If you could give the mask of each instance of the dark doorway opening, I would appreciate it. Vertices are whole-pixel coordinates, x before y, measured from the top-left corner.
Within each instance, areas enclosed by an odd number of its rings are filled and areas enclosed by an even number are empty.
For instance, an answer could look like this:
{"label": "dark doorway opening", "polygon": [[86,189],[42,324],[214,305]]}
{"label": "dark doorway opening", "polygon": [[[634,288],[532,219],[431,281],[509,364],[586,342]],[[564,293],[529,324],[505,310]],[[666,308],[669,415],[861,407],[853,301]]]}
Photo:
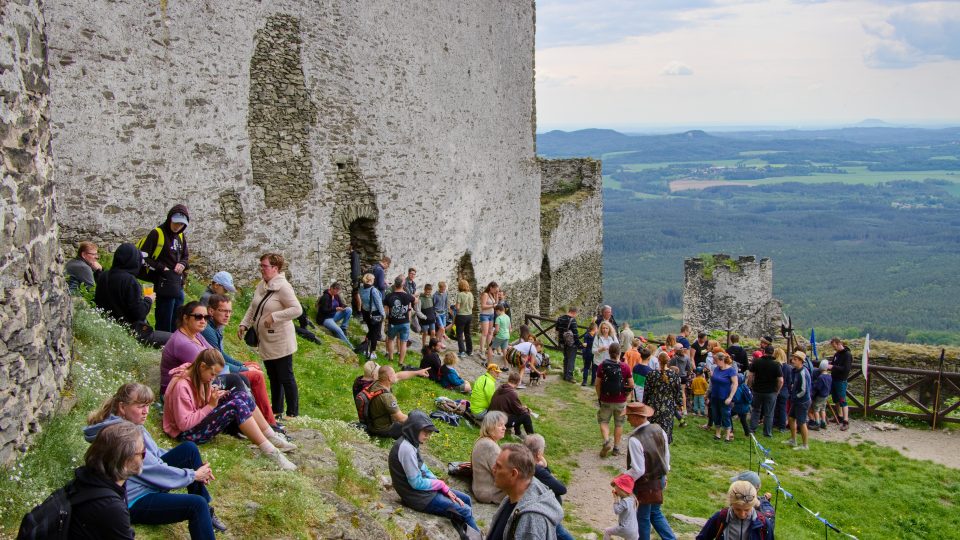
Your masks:
{"label": "dark doorway opening", "polygon": [[539,306],[540,316],[547,317],[551,316],[552,288],[549,258],[545,253],[542,260],[540,275],[539,296]]}
{"label": "dark doorway opening", "polygon": [[478,291],[474,268],[472,261],[472,256],[468,250],[460,259],[457,266],[456,273],[458,282],[462,279],[466,280],[469,285],[470,289],[474,296],[474,302],[475,306],[473,312],[473,320],[471,326],[474,333],[479,332],[479,300]]}
{"label": "dark doorway opening", "polygon": [[350,223],[348,228],[350,245],[357,250],[360,256],[360,261],[362,272],[368,269],[380,259],[380,248],[376,233],[376,220],[369,218],[357,218]]}

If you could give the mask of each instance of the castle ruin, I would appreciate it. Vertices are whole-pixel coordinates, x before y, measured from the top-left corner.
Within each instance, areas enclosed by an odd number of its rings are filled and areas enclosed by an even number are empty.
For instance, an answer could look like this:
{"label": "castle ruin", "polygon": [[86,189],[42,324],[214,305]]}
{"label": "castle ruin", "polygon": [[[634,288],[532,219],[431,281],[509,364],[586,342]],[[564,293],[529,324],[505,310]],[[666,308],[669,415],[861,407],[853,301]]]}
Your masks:
{"label": "castle ruin", "polygon": [[689,324],[694,331],[730,330],[735,333],[752,337],[779,333],[782,317],[782,303],[773,297],[773,262],[767,257],[757,262],[755,256],[744,256],[734,259],[724,254],[715,254],[708,257],[689,258],[684,261],[683,324]]}
{"label": "castle ruin", "polygon": [[[228,3],[163,0],[26,0],[1,3],[3,111],[2,270],[0,400],[0,462],[50,408],[64,381],[69,354],[70,303],[64,288],[58,238],[69,256],[78,240],[94,240],[104,253],[138,239],[162,220],[171,205],[184,202],[190,209],[191,275],[203,281],[216,270],[230,270],[242,286],[255,282],[257,255],[276,250],[290,260],[290,281],[301,295],[315,294],[335,280],[348,279],[348,245],[356,245],[367,265],[386,253],[395,261],[391,274],[416,266],[421,284],[466,277],[475,288],[495,279],[507,290],[515,313],[552,313],[571,303],[592,309],[600,302],[602,233],[599,163],[586,160],[540,160],[536,157],[534,67],[535,3],[505,0],[400,4],[383,0],[240,0]],[[18,399],[32,412],[15,421],[9,416]]]}

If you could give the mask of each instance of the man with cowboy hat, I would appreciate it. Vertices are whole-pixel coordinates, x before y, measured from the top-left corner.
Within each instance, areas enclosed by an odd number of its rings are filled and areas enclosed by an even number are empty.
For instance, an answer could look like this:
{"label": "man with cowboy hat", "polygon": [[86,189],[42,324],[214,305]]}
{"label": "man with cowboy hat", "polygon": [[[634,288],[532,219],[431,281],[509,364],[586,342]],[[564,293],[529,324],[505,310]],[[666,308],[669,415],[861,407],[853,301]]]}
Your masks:
{"label": "man with cowboy hat", "polygon": [[638,501],[637,518],[640,539],[650,539],[651,525],[663,540],[676,540],[674,534],[661,510],[670,464],[669,446],[666,434],[660,426],[652,424],[648,420],[655,412],[653,408],[640,402],[632,402],[627,404],[625,413],[629,424],[635,428],[628,438],[627,467],[626,473],[635,479],[633,492]]}

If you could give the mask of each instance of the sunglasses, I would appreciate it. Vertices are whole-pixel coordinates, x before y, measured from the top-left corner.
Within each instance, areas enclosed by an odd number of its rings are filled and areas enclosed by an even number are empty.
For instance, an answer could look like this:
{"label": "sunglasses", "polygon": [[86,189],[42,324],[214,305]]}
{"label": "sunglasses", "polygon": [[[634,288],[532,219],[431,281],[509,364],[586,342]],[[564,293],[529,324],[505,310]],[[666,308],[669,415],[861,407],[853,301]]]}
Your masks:
{"label": "sunglasses", "polygon": [[738,500],[742,501],[744,503],[750,503],[754,501],[755,495],[748,493],[744,493],[734,492],[734,497]]}
{"label": "sunglasses", "polygon": [[191,314],[186,314],[186,317],[190,317],[198,321],[207,319],[207,314],[193,313],[189,313]]}

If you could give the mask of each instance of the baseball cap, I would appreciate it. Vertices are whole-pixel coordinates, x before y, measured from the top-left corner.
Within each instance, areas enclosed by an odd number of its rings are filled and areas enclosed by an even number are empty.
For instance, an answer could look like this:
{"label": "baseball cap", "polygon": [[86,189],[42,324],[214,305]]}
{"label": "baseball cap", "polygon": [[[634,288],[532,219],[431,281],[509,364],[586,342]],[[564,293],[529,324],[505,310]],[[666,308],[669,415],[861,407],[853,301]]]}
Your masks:
{"label": "baseball cap", "polygon": [[731,482],[742,481],[746,481],[753,485],[757,489],[759,490],[761,485],[761,480],[759,476],[756,472],[750,471],[744,471],[739,474],[732,477],[730,479]]}
{"label": "baseball cap", "polygon": [[486,366],[487,371],[490,371],[496,373],[501,373],[501,369],[500,369],[499,365],[491,363]]}
{"label": "baseball cap", "polygon": [[232,276],[229,272],[225,271],[220,271],[215,273],[212,279],[213,282],[218,284],[224,287],[228,291],[232,293],[236,293],[236,290]]}
{"label": "baseball cap", "polygon": [[181,213],[176,213],[171,216],[171,222],[176,223],[185,224],[183,225],[188,225],[189,219],[185,214]]}

